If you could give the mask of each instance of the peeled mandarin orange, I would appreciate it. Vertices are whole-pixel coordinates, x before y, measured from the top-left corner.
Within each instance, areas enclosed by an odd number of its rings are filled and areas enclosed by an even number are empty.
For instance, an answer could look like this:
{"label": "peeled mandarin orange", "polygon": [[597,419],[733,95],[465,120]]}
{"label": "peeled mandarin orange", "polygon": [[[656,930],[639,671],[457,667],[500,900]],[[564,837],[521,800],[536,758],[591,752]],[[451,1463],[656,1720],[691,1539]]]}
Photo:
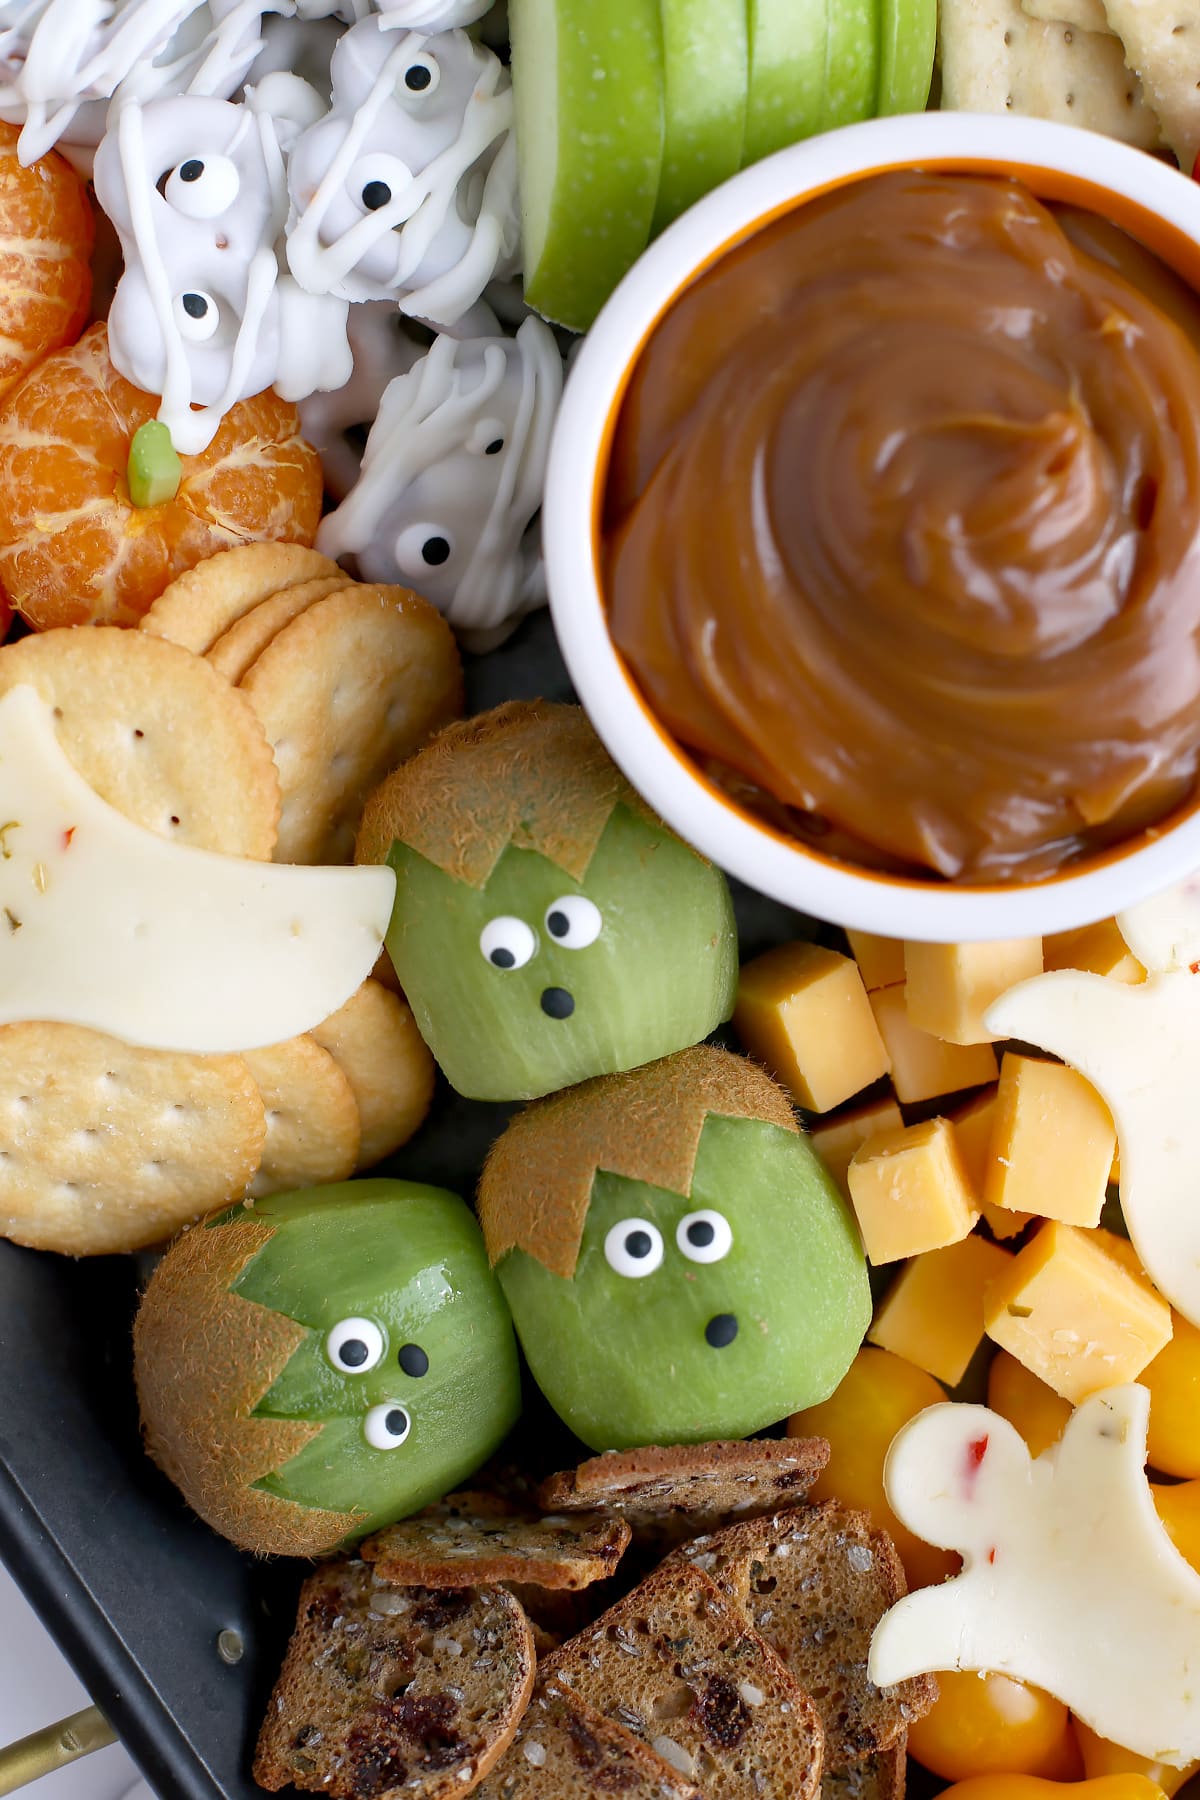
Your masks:
{"label": "peeled mandarin orange", "polygon": [[179,493],[158,505],[135,507],[130,499],[127,472],[132,435],[156,413],[158,400],[129,385],[109,361],[105,326],[95,325],[73,346],[55,352],[27,374],[0,408],[0,584],[15,608],[37,629],[86,623],[135,624],[172,579],[216,552],[251,541],[276,540],[312,545],[320,515],[322,480],[318,454],[302,439],[297,411],[269,390],[232,408],[206,452],[183,459]]}
{"label": "peeled mandarin orange", "polygon": [[90,260],[93,243],[93,215],[83,180],[63,158],[52,151],[27,168],[17,160],[18,127],[0,122],[0,399],[4,398],[28,370],[49,353],[76,340],[88,316],[92,287]]}

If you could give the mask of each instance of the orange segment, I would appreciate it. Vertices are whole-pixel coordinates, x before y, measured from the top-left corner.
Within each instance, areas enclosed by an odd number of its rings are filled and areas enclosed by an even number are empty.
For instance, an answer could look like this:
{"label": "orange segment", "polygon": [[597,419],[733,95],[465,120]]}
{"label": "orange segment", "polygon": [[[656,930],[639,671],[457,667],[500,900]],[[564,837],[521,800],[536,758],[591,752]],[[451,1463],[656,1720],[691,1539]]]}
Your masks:
{"label": "orange segment", "polygon": [[45,355],[76,340],[87,318],[92,288],[90,261],[94,235],[93,216],[83,181],[65,160],[53,151],[29,167],[22,167],[17,157],[18,127],[0,122],[0,400],[10,392],[23,375]]}
{"label": "orange segment", "polygon": [[183,476],[178,495],[161,505],[138,510],[128,496],[126,473],[131,437],[157,411],[157,399],[134,388],[111,366],[105,328],[97,324],[72,347],[57,351],[28,373],[0,408],[0,583],[18,611],[36,628],[100,622],[133,626],[174,577],[218,551],[249,541],[279,540],[312,545],[319,520],[322,484],[318,455],[301,438],[297,411],[269,390],[232,408],[207,452],[182,459]]}

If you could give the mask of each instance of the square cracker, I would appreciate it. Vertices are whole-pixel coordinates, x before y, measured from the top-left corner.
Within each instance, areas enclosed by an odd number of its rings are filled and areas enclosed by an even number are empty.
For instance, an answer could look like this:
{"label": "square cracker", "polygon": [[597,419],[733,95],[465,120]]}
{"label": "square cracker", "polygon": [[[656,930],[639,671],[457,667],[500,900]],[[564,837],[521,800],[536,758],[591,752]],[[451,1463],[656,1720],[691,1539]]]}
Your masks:
{"label": "square cracker", "polygon": [[1145,97],[1160,122],[1162,138],[1175,153],[1184,173],[1191,175],[1200,146],[1200,9],[1194,0],[1104,0],[1109,26],[1122,39],[1126,61],[1140,78]]}
{"label": "square cracker", "polygon": [[1017,0],[940,0],[939,25],[943,109],[998,113],[1009,112],[1075,124],[1148,150],[1159,142],[1159,123],[1145,102],[1137,77],[1126,68],[1121,41],[1115,36],[1029,18]]}

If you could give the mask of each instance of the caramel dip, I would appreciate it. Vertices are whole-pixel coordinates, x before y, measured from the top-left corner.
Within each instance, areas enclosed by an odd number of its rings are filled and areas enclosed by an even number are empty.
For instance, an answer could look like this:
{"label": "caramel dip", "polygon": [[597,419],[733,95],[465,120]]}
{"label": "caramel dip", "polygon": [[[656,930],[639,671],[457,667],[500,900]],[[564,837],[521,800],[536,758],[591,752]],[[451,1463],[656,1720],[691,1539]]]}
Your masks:
{"label": "caramel dip", "polygon": [[1016,181],[899,171],[870,177],[799,207],[727,255],[685,290],[649,337],[620,410],[605,495],[602,556],[612,635],[652,711],[701,766],[743,801],[821,851],[874,867],[972,883],[1037,879],[1145,829],[1193,798],[1200,757],[1200,301],[1158,260],[1097,216],[1044,206]]}

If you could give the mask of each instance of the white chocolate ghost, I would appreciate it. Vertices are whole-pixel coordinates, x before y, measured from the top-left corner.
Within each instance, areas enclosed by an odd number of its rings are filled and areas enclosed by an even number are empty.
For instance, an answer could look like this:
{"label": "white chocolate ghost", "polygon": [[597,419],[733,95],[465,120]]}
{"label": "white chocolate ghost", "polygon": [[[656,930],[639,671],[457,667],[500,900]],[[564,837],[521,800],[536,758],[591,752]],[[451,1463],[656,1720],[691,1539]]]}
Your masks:
{"label": "white chocolate ghost", "polygon": [[20,685],[0,701],[0,1025],[28,1019],[67,1022],[92,1028],[141,1047],[192,1053],[234,1052],[284,1041],[311,1029],[343,1004],[371,972],[390,917],[396,879],[388,868],[312,868],[251,861],[179,845],[125,818],[92,790],[69,761],[56,736],[50,708],[32,688]]}
{"label": "white chocolate ghost", "polygon": [[888,1502],[902,1523],[926,1542],[963,1554],[964,1572],[943,1584],[912,1593],[886,1613],[874,1633],[868,1663],[869,1679],[882,1687],[926,1671],[959,1670],[999,1672],[1049,1691],[1097,1733],[1151,1759],[1179,1768],[1200,1757],[1200,1577],[1174,1546],[1156,1511],[1144,1471],[1149,1393],[1132,1384],[1094,1395],[1075,1410],[1059,1441],[1034,1460],[1013,1425],[985,1407],[949,1403],[929,1408],[899,1432],[888,1453],[884,1476]]}
{"label": "white chocolate ghost", "polygon": [[483,17],[492,8],[493,0],[373,0],[313,0],[298,0],[297,15],[301,20],[335,17],[352,24],[374,12],[379,14],[387,28],[435,33],[469,25]]}
{"label": "white chocolate ghost", "polygon": [[1019,984],[993,1003],[986,1015],[987,1028],[995,1037],[1020,1039],[1054,1054],[1081,1072],[1100,1092],[1113,1115],[1120,1151],[1122,1210],[1131,1241],[1147,1274],[1164,1297],[1192,1323],[1200,1326],[1200,1110],[1196,1099],[1200,1052],[1200,904],[1188,884],[1123,913],[1118,922],[1129,947],[1149,971],[1146,981],[1133,986],[1095,974],[1057,970]]}
{"label": "white chocolate ghost", "polygon": [[387,387],[397,377],[406,373],[425,353],[425,346],[412,335],[405,318],[390,301],[360,303],[350,308],[347,330],[353,358],[353,370],[350,380],[335,392],[314,394],[299,404],[303,435],[320,456],[326,492],[340,503],[358,480],[365,443]]}
{"label": "white chocolate ghost", "polygon": [[274,74],[258,89],[266,104],[239,104],[193,95],[122,105],[95,155],[96,197],[118,231],[126,264],[109,315],[109,349],[116,367],[137,387],[162,397],[158,415],[182,454],[197,454],[208,446],[231,406],[274,385],[286,400],[344,383],[351,370],[344,301],[307,295],[281,271],[278,248],[288,208],[283,146],[289,120],[282,110],[289,102],[303,113],[313,95],[295,75]]}
{"label": "white chocolate ghost", "polygon": [[322,522],[317,545],[334,558],[353,554],[365,580],[408,585],[433,602],[473,648],[493,647],[518,618],[545,599],[533,520],[540,507],[551,433],[562,388],[562,364],[553,334],[544,322],[530,316],[513,337],[463,341],[441,336],[414,367],[388,385],[368,439],[358,480],[342,504]]}
{"label": "white chocolate ghost", "polygon": [[383,18],[375,14],[350,27],[331,58],[332,102],[328,115],[302,134],[291,153],[287,172],[292,204],[287,237],[287,258],[292,274],[306,291],[357,301],[391,299],[406,312],[446,330],[460,326],[493,278],[515,272],[518,244],[515,147],[512,136],[512,92],[507,72],[494,54],[458,30],[434,34],[390,28]]}

